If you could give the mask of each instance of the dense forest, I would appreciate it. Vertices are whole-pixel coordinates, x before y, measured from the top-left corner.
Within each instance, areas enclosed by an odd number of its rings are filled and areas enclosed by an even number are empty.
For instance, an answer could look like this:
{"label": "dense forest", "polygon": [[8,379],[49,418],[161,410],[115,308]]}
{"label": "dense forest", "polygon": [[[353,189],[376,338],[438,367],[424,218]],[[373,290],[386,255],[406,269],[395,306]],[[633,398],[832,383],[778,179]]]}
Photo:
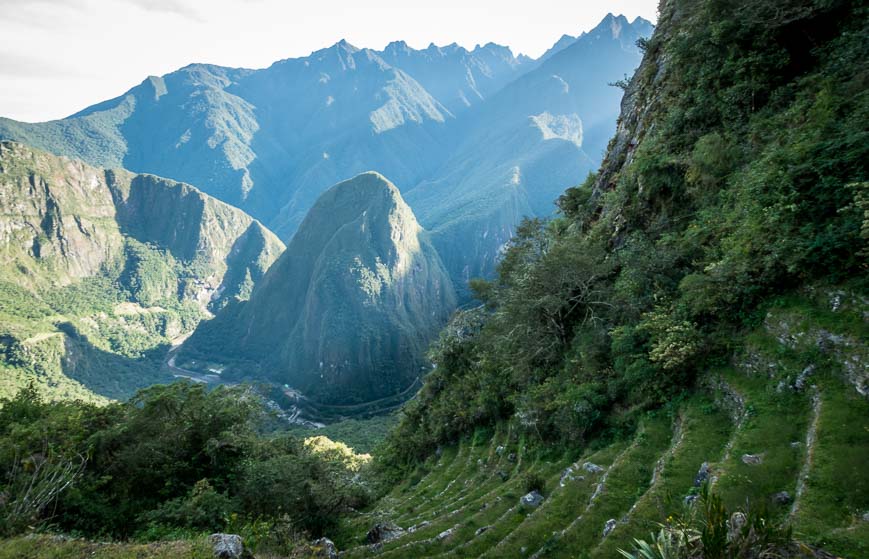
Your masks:
{"label": "dense forest", "polygon": [[438,368],[428,378],[420,397],[405,408],[401,424],[390,438],[384,466],[409,465],[479,425],[514,417],[542,441],[582,444],[592,433],[629,430],[636,413],[655,408],[691,389],[704,370],[730,356],[744,332],[761,322],[773,298],[815,285],[848,284],[855,292],[866,293],[869,132],[867,9],[853,2],[674,2],[663,2],[657,33],[642,46],[647,56],[627,88],[618,134],[600,171],[559,198],[560,215],[548,221],[527,220],[517,231],[493,281],[475,281],[473,287],[482,305],[458,314],[431,351]]}

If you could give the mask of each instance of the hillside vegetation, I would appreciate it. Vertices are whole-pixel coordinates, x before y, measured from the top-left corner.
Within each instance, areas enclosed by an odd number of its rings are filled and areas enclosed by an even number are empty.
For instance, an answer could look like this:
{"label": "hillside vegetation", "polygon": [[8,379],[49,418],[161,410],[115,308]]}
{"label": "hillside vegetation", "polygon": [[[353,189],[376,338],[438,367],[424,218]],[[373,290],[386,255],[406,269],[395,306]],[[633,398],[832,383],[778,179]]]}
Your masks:
{"label": "hillside vegetation", "polygon": [[[579,520],[574,528],[589,534],[572,540],[569,549],[588,552],[599,543],[606,520],[637,512],[658,458],[668,461],[671,435],[642,435],[654,425],[647,414],[669,408],[674,419],[691,412],[678,402],[713,397],[723,381],[746,402],[749,419],[718,435],[721,449],[708,448],[679,474],[689,481],[704,461],[733,461],[721,474],[717,489],[731,509],[748,498],[760,506],[785,489],[793,500],[800,473],[800,446],[813,422],[810,402],[829,398],[837,402],[821,408],[848,417],[841,432],[815,433],[817,443],[834,447],[839,436],[851,441],[855,455],[866,459],[866,289],[867,111],[867,8],[852,2],[733,3],[664,1],[656,34],[642,44],[646,57],[627,87],[617,134],[600,171],[559,198],[560,216],[548,222],[528,221],[518,231],[500,265],[498,279],[473,285],[483,306],[458,314],[431,353],[437,365],[379,456],[381,469],[390,479],[403,480],[438,449],[464,439],[482,426],[510,431],[521,446],[564,449],[565,461],[535,466],[544,480],[557,479],[565,464],[599,449],[600,441],[636,440],[652,448],[628,446],[645,457],[625,459],[630,468],[645,467],[626,488],[626,500],[590,524]],[[865,525],[859,517],[869,506],[852,452],[832,451],[806,467],[813,484],[821,464],[852,485],[824,490],[840,521],[831,526],[822,507],[811,513],[797,499],[797,528],[841,554],[866,554]],[[762,482],[738,456],[766,452],[762,468],[774,481]],[[758,350],[751,335],[763,324],[778,341]],[[523,491],[516,489],[502,513],[515,524],[521,520],[508,510]],[[445,514],[441,530],[468,521],[463,513],[452,520]],[[778,320],[777,308],[798,305],[787,319]],[[661,512],[678,512],[679,492],[674,502],[661,504]],[[504,524],[503,534],[481,535],[499,541],[516,529]],[[419,506],[420,497],[405,497],[408,507]],[[691,486],[680,481],[672,490],[687,492]]]}
{"label": "hillside vegetation", "polygon": [[[560,196],[555,218],[524,220],[500,256],[496,278],[471,282],[477,303],[457,312],[429,351],[434,367],[369,462],[346,447],[321,437],[304,443],[274,429],[257,396],[245,387],[206,389],[185,384],[147,389],[125,405],[47,404],[31,389],[0,406],[0,468],[8,472],[0,503],[9,550],[27,550],[35,559],[105,553],[166,555],[154,540],[198,558],[205,534],[219,530],[240,533],[258,557],[333,557],[321,535],[331,538],[346,559],[423,557],[701,559],[869,557],[869,266],[869,41],[869,8],[855,0],[663,0],[654,36],[635,43],[645,55],[634,77],[616,84],[625,90],[618,126],[600,170]],[[311,260],[330,270],[315,244],[292,246],[245,302],[230,303],[221,316],[246,328],[265,315],[286,333],[282,308],[270,294],[305,286],[292,298],[315,310],[326,282],[291,264]],[[365,204],[350,202],[350,209],[308,219],[355,224],[341,236],[322,224],[304,237],[328,236],[353,249],[363,232],[407,241],[408,235],[387,235],[366,220]],[[390,260],[363,251],[376,263],[358,266],[368,284],[389,293]],[[22,534],[31,526],[127,542],[118,546]],[[572,119],[548,115],[534,124],[573,138]],[[74,479],[41,501],[28,496],[44,479]],[[13,312],[48,321],[52,310],[16,302]],[[383,191],[390,214],[404,211],[391,187]],[[569,46],[546,60],[559,65],[570,57]],[[205,339],[217,350],[232,335]]]}
{"label": "hillside vegetation", "polygon": [[83,399],[96,402],[131,396],[137,388],[173,379],[161,366],[167,350],[174,339],[191,332],[200,320],[235,299],[248,297],[253,286],[284,248],[280,240],[249,216],[186,185],[152,176],[93,168],[79,161],[53,155],[14,142],[0,142],[0,345],[0,396],[10,396],[32,382],[49,399]]}

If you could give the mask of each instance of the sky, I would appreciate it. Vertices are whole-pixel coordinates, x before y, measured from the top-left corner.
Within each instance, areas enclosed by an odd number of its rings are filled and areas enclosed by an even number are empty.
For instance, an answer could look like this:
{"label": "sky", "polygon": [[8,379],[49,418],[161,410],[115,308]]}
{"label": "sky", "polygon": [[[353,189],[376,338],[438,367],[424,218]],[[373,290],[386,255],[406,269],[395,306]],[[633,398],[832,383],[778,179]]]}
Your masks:
{"label": "sky", "polygon": [[63,118],[90,105],[120,95],[150,75],[163,75],[195,61],[234,67],[263,68],[280,59],[303,56],[344,39],[356,46],[380,49],[392,40],[404,40],[413,48],[457,43],[468,48],[491,41],[511,47],[513,52],[538,57],[563,34],[577,35],[594,27],[608,12],[656,21],[658,0],[354,0],[65,0],[0,0],[0,116],[31,122]]}

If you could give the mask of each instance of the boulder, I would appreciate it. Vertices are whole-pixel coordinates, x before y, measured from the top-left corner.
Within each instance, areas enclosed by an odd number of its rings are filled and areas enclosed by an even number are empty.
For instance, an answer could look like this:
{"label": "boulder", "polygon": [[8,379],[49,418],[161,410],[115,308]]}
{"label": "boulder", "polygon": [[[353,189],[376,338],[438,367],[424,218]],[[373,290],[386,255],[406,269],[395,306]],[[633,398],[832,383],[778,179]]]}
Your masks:
{"label": "boulder", "polygon": [[319,559],[338,559],[338,551],[334,543],[330,539],[323,537],[312,542],[310,547],[311,557]]}
{"label": "boulder", "polygon": [[614,519],[610,519],[606,521],[603,532],[603,537],[607,537],[615,528],[618,522]]}
{"label": "boulder", "polygon": [[582,468],[586,471],[590,473],[599,473],[604,471],[604,468],[593,463],[589,462],[582,463]]}
{"label": "boulder", "polygon": [[366,536],[368,543],[373,544],[384,543],[400,537],[404,535],[405,531],[401,528],[393,523],[389,522],[382,522],[374,525],[368,532]]}
{"label": "boulder", "polygon": [[791,503],[793,499],[788,491],[780,491],[782,492],[775,493],[772,497],[773,502],[778,505],[786,505]]}
{"label": "boulder", "polygon": [[507,458],[508,461],[512,463],[512,462],[516,462],[517,458],[516,454],[514,453],[510,453]]}
{"label": "boulder", "polygon": [[705,482],[709,480],[710,468],[708,462],[703,462],[694,479],[694,486],[699,487]]}
{"label": "boulder", "polygon": [[743,454],[741,458],[742,462],[747,465],[760,465],[763,461],[763,454]]}
{"label": "boulder", "polygon": [[481,535],[487,531],[492,527],[488,525],[487,526],[483,526],[479,528],[475,531],[475,537],[477,537]]}
{"label": "boulder", "polygon": [[806,382],[809,376],[810,376],[815,372],[816,368],[815,364],[811,364],[804,369],[797,377],[794,383],[794,389],[798,391],[803,391],[806,386]]}
{"label": "boulder", "polygon": [[250,555],[245,553],[242,539],[239,535],[233,534],[215,533],[210,536],[209,540],[212,547],[213,554],[216,559],[246,559]]}
{"label": "boulder", "polygon": [[445,530],[437,535],[436,540],[440,541],[444,540],[448,538],[454,533],[455,529],[456,528],[450,528],[446,530]]}
{"label": "boulder", "polygon": [[432,524],[428,521],[423,521],[419,523],[414,525],[407,529],[407,533],[412,533],[416,531],[424,528]]}
{"label": "boulder", "polygon": [[534,508],[538,506],[543,502],[544,498],[542,494],[538,490],[534,490],[524,495],[520,500],[520,504],[526,506]]}
{"label": "boulder", "polygon": [[575,480],[585,480],[584,476],[578,476],[574,475],[575,471],[575,464],[574,466],[570,466],[564,470],[560,478],[559,483],[560,487],[564,487],[568,483]]}
{"label": "boulder", "polygon": [[747,521],[746,515],[741,512],[734,512],[731,516],[728,522],[728,540],[731,541],[735,540],[740,534]]}

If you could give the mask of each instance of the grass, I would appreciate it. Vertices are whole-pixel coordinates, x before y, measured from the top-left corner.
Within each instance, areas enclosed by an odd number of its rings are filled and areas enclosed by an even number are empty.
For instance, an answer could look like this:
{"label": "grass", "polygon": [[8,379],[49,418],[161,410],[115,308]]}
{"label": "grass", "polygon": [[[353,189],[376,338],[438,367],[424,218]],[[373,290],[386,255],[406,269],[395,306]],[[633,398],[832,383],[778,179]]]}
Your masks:
{"label": "grass", "polygon": [[869,502],[869,478],[866,474],[866,468],[869,463],[869,403],[851,387],[843,384],[839,379],[827,376],[817,379],[822,399],[812,463],[804,492],[797,505],[793,521],[798,537],[846,557],[869,557],[869,524],[861,519]]}
{"label": "grass", "polygon": [[638,501],[609,537],[604,540],[592,553],[593,557],[618,557],[618,547],[623,547],[624,542],[646,537],[654,528],[657,522],[664,522],[669,514],[682,507],[684,497],[693,491],[695,477],[703,462],[712,463],[719,459],[726,443],[732,432],[732,425],[727,414],[706,397],[698,395],[686,402],[681,411],[681,432],[679,440],[670,448],[668,453],[659,463],[659,473],[655,483]]}
{"label": "grass", "polygon": [[631,446],[609,470],[602,492],[584,513],[581,521],[571,525],[558,538],[554,537],[544,544],[546,557],[565,557],[574,558],[591,549],[600,541],[605,523],[612,518],[618,519],[628,511],[634,502],[648,490],[656,461],[670,444],[672,421],[666,414],[659,413],[647,417]]}
{"label": "grass", "polygon": [[489,556],[508,557],[521,557],[523,548],[532,552],[540,548],[552,535],[565,527],[568,522],[582,514],[595,490],[602,474],[586,472],[578,466],[587,461],[609,468],[628,444],[622,440],[589,455],[582,457],[574,463],[574,480],[565,480],[565,487],[560,487],[561,471],[557,477],[551,480],[544,492],[546,499],[542,505],[531,514],[496,547],[489,551]]}
{"label": "grass", "polygon": [[43,535],[36,535],[3,540],[0,544],[0,559],[185,559],[213,559],[213,554],[210,546],[205,538],[186,541],[160,542],[144,544],[136,543],[97,543],[79,539],[72,539]]}

